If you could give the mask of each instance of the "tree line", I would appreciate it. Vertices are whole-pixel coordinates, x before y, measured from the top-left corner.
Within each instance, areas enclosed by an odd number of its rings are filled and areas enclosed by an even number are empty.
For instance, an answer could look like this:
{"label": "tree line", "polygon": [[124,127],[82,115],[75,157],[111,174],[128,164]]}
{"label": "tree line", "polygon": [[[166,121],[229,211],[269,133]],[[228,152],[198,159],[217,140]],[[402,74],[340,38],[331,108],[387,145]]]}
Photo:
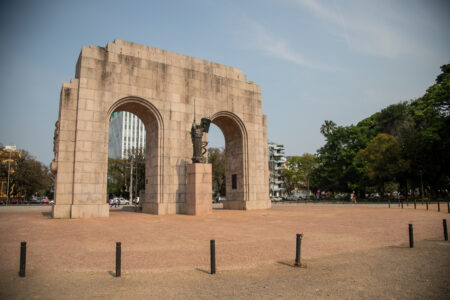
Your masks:
{"label": "tree line", "polygon": [[387,107],[354,125],[340,126],[329,120],[325,120],[320,130],[326,141],[325,145],[319,149],[315,155],[308,154],[288,159],[285,179],[289,190],[298,185],[308,186],[313,190],[320,189],[334,193],[356,191],[361,195],[376,191],[382,195],[386,192],[396,190],[406,195],[411,191],[418,191],[434,197],[448,195],[449,184],[450,124],[449,114],[450,96],[450,64],[441,66],[442,73],[438,75],[433,85],[429,87],[423,96],[414,100],[401,102]]}
{"label": "tree line", "polygon": [[8,174],[9,171],[9,198],[11,199],[18,198],[26,200],[30,200],[33,196],[47,196],[53,199],[53,193],[54,175],[52,174],[47,166],[37,160],[25,150],[16,150],[12,156],[11,154],[12,159],[9,159],[9,152],[5,151],[3,145],[0,144],[1,155],[0,172],[0,178],[4,185],[4,190],[3,192],[6,196],[8,188],[7,186]]}

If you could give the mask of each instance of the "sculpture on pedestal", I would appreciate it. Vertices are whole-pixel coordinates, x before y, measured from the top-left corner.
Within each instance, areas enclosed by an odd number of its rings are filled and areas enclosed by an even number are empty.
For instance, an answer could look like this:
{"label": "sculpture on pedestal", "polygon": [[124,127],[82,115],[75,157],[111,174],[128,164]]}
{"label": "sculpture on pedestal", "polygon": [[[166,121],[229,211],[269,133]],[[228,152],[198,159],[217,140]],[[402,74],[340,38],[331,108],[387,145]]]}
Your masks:
{"label": "sculpture on pedestal", "polygon": [[191,137],[193,145],[193,152],[192,163],[206,163],[206,158],[205,156],[207,149],[206,147],[208,143],[202,141],[203,133],[208,133],[211,120],[207,118],[202,118],[200,124],[196,124],[195,119],[192,125],[191,132]]}

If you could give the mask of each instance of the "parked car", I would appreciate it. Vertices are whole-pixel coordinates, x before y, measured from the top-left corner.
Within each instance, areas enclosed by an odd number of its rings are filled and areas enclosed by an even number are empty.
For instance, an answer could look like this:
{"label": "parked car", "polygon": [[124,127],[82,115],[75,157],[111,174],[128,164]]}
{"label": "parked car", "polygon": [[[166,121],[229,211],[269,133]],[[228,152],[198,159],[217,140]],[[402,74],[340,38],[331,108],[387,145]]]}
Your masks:
{"label": "parked car", "polygon": [[39,205],[41,204],[41,200],[37,198],[32,198],[29,202],[28,200],[28,204],[35,205]]}
{"label": "parked car", "polygon": [[295,201],[299,200],[299,197],[296,195],[290,195],[285,199],[288,201]]}
{"label": "parked car", "polygon": [[130,201],[126,199],[122,198],[119,199],[121,205],[126,205],[130,204]]}

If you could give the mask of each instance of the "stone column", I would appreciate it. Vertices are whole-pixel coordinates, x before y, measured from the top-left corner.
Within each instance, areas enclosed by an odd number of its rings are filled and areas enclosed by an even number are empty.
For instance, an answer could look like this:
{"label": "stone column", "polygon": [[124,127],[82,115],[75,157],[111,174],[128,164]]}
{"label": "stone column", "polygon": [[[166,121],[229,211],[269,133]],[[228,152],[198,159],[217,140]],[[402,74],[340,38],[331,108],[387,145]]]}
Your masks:
{"label": "stone column", "polygon": [[212,164],[194,163],[196,164],[187,164],[187,184],[186,207],[186,213],[189,215],[200,215],[207,214],[212,212]]}

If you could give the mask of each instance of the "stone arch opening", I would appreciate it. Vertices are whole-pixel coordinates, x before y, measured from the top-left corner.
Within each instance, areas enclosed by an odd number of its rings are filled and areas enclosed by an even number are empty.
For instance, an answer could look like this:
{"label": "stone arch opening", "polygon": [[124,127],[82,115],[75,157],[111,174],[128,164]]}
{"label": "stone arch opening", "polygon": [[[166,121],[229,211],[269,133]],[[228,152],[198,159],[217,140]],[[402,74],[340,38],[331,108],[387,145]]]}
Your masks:
{"label": "stone arch opening", "polygon": [[[145,195],[142,205],[142,210],[151,213],[155,213],[157,208],[157,204],[162,201],[161,187],[163,186],[163,178],[162,174],[163,166],[162,152],[164,139],[163,136],[163,119],[157,108],[148,101],[138,97],[126,97],[115,102],[108,111],[106,118],[108,124],[112,113],[123,111],[129,112],[135,115],[141,120],[145,127],[146,132],[145,157]],[[106,153],[109,151],[106,148]],[[108,148],[108,143],[106,143]]]}
{"label": "stone arch opening", "polygon": [[268,192],[267,140],[266,117],[262,114],[261,89],[257,84],[247,80],[246,76],[239,69],[143,45],[117,39],[103,47],[96,46],[82,47],[76,66],[75,77],[64,83],[61,90],[58,120],[55,125],[54,140],[54,158],[52,169],[55,174],[55,204],[52,209],[53,218],[64,218],[105,217],[109,215],[109,207],[106,202],[109,134],[109,118],[112,113],[118,111],[128,111],[141,119],[146,127],[146,193],[142,212],[158,214],[186,213],[188,209],[187,196],[188,163],[192,157],[192,145],[190,133],[194,113],[201,117],[210,117],[224,134],[227,162],[226,172],[227,200],[224,207],[232,209],[262,209],[270,207]]}
{"label": "stone arch opening", "polygon": [[225,139],[225,149],[226,169],[225,173],[226,183],[226,201],[224,201],[224,209],[246,209],[245,203],[248,201],[248,153],[247,142],[248,144],[247,132],[244,124],[240,118],[232,112],[223,111],[215,114],[211,117],[211,121],[222,131]]}

